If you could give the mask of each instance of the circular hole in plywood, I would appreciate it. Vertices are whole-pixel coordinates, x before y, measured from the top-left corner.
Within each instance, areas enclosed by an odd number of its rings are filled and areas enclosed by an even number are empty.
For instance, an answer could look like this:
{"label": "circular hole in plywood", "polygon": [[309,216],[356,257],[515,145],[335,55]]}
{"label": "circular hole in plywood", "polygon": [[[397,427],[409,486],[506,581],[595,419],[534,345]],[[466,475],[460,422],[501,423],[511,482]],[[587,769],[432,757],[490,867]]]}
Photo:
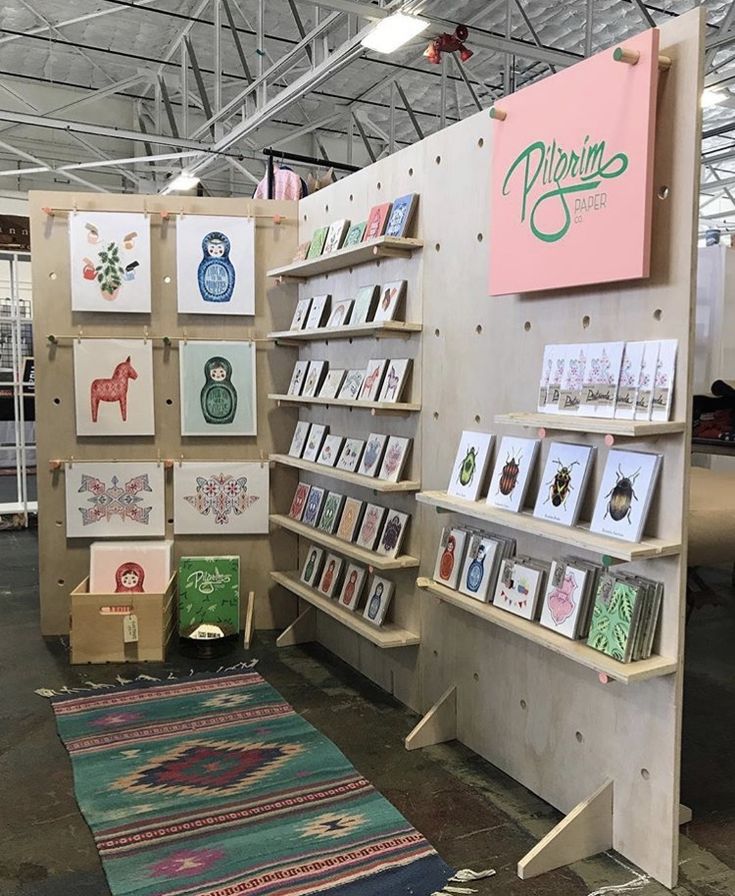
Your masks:
{"label": "circular hole in plywood", "polygon": [[664,200],[668,198],[670,194],[670,190],[668,186],[663,185],[658,189],[657,194],[659,199]]}
{"label": "circular hole in plywood", "polygon": [[435,159],[435,162],[437,165],[441,163],[441,155],[437,155]]}
{"label": "circular hole in plywood", "polygon": [[481,324],[478,324],[475,329],[476,334],[480,335],[481,334],[483,329]]}
{"label": "circular hole in plywood", "polygon": [[414,170],[412,167],[409,167],[408,172],[409,176],[413,176]]}
{"label": "circular hole in plywood", "polygon": [[435,251],[439,252],[441,249],[441,244],[437,242],[435,245]]}
{"label": "circular hole in plywood", "polygon": [[583,743],[584,739],[583,735],[580,731],[576,731],[575,736],[576,739],[578,743]]}
{"label": "circular hole in plywood", "polygon": [[304,214],[303,216],[303,220],[306,221],[307,221],[307,214]]}
{"label": "circular hole in plywood", "polygon": [[433,655],[434,657],[438,657],[438,652],[435,648],[433,651]]}
{"label": "circular hole in plywood", "polygon": [[329,212],[329,208],[328,204],[325,204],[325,212]]}
{"label": "circular hole in plywood", "polygon": [[477,241],[481,243],[483,240],[483,235],[482,233],[478,233],[477,236]]}
{"label": "circular hole in plywood", "polygon": [[439,419],[439,413],[438,411],[434,411],[433,414],[433,418],[435,421]]}
{"label": "circular hole in plywood", "polygon": [[527,708],[527,703],[525,699],[521,699],[520,702],[520,707],[524,710],[528,709]]}
{"label": "circular hole in plywood", "polygon": [[173,518],[168,518],[167,521],[167,523],[172,525],[174,521]]}
{"label": "circular hole in plywood", "polygon": [[582,325],[585,329],[589,327],[591,320],[589,315],[584,315],[582,319]]}
{"label": "circular hole in plywood", "polygon": [[56,519],[55,524],[58,527],[62,527],[63,525],[63,521],[59,520],[57,520]]}
{"label": "circular hole in plywood", "polygon": [[642,778],[647,781],[650,779],[650,773],[648,769],[646,768],[642,768],[640,772]]}
{"label": "circular hole in plywood", "polygon": [[655,320],[660,321],[662,318],[662,313],[663,315],[662,309],[657,309],[653,311],[653,316]]}
{"label": "circular hole in plywood", "polygon": [[474,418],[474,420],[476,424],[480,424],[481,420],[481,416],[478,414],[476,414]]}
{"label": "circular hole in plywood", "polygon": [[474,674],[473,672],[473,678],[477,683],[479,680],[479,675],[476,671]]}
{"label": "circular hole in plywood", "polygon": [[57,276],[56,272],[50,272],[49,275],[49,279],[54,280],[58,279],[57,278]]}
{"label": "circular hole in plywood", "polygon": [[531,329],[531,322],[529,321],[525,321],[523,327],[525,332],[529,332]]}
{"label": "circular hole in plywood", "polygon": [[57,585],[61,587],[62,586],[64,586],[65,582],[66,581],[62,578],[59,578],[57,581]]}
{"label": "circular hole in plywood", "polygon": [[58,406],[59,405],[61,404],[61,400],[58,396],[53,399],[53,403]]}
{"label": "circular hole in plywood", "polygon": [[380,190],[382,186],[381,182],[377,182],[377,189]]}
{"label": "circular hole in plywood", "polygon": [[481,136],[478,140],[477,144],[479,148],[482,148],[484,145],[484,140]]}
{"label": "circular hole in plywood", "polygon": [[435,337],[439,337],[440,335],[440,330],[439,328],[435,328],[434,333]]}
{"label": "circular hole in plywood", "polygon": [[163,277],[163,282],[166,284],[170,284],[172,281],[172,277],[169,275],[167,275]]}
{"label": "circular hole in plywood", "polygon": [[353,198],[353,194],[349,194],[349,201],[352,202],[354,197]]}
{"label": "circular hole in plywood", "polygon": [[168,398],[164,401],[166,401],[166,405],[171,406],[173,403],[173,399],[169,398]]}

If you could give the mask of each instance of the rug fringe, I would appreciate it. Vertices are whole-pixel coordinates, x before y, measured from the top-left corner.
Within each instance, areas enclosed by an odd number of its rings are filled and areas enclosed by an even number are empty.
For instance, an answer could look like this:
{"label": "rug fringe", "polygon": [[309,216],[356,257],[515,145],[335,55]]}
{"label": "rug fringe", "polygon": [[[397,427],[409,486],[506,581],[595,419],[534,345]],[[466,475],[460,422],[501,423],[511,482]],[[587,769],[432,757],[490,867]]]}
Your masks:
{"label": "rug fringe", "polygon": [[496,874],[495,869],[487,869],[480,871],[474,871],[470,869],[461,869],[451,878],[441,891],[435,891],[430,896],[449,896],[449,894],[473,894],[479,891],[470,888],[456,887],[448,886],[452,883],[472,881],[490,877]]}

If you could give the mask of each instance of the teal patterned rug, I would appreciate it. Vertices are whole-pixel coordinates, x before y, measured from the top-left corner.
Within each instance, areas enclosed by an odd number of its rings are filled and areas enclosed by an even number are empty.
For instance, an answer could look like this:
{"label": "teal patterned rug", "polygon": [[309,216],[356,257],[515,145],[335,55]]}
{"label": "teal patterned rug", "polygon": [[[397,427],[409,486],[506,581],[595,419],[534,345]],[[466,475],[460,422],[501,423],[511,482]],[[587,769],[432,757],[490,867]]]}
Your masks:
{"label": "teal patterned rug", "polygon": [[181,680],[150,682],[54,698],[53,705],[59,733],[71,757],[77,801],[92,831],[113,896],[293,896],[316,893],[348,896],[426,896],[442,888],[453,873],[421,834],[351,765],[335,745],[305,721],[257,673],[224,673]]}

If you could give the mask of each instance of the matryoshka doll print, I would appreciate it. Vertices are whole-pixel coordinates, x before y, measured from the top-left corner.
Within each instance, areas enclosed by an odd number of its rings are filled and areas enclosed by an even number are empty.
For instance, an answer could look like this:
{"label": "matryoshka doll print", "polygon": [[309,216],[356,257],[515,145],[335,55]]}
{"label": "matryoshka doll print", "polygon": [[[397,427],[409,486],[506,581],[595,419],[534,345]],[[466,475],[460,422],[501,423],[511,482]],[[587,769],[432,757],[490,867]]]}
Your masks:
{"label": "matryoshka doll print", "polygon": [[322,580],[321,589],[324,593],[328,594],[330,590],[335,570],[335,562],[332,558],[329,563]]}
{"label": "matryoshka doll print", "polygon": [[451,534],[447,539],[447,544],[442,555],[439,570],[440,578],[446,582],[450,579],[454,567],[455,559],[456,538]]}
{"label": "matryoshka doll print", "polygon": [[143,567],[134,562],[127,562],[118,567],[115,574],[115,583],[116,581],[115,593],[144,593],[143,582],[144,584],[145,573]]}
{"label": "matryoshka doll print", "polygon": [[232,367],[230,361],[222,357],[212,357],[206,361],[204,368],[205,374],[205,383],[201,391],[200,400],[202,413],[206,422],[210,424],[228,424],[233,422],[237,406],[237,393],[231,381],[232,375]]}
{"label": "matryoshka doll print", "polygon": [[221,303],[229,302],[234,291],[236,275],[234,267],[229,258],[231,246],[229,238],[224,233],[213,231],[206,235],[202,241],[203,258],[199,265],[197,274],[200,293],[204,302]]}
{"label": "matryoshka doll print", "polygon": [[304,580],[310,584],[314,574],[317,557],[316,551],[312,550],[311,552],[304,571]]}
{"label": "matryoshka doll print", "polygon": [[354,596],[357,579],[357,571],[353,569],[345,586],[342,601],[345,606],[351,606]]}
{"label": "matryoshka doll print", "polygon": [[477,594],[484,575],[484,566],[486,554],[485,547],[481,544],[478,549],[477,555],[471,562],[467,572],[466,585],[469,591]]}
{"label": "matryoshka doll print", "polygon": [[380,609],[382,596],[383,594],[384,588],[383,584],[379,582],[376,586],[375,592],[371,597],[369,601],[367,613],[368,618],[374,621],[377,617]]}

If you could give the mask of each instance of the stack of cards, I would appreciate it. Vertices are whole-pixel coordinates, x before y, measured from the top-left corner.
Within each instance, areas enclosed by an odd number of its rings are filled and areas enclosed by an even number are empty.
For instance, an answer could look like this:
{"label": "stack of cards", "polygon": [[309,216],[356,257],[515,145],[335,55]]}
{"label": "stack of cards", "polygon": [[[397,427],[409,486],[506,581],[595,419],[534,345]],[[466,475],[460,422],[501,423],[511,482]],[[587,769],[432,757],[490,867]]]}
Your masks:
{"label": "stack of cards", "polygon": [[599,578],[603,571],[603,566],[577,557],[564,557],[552,562],[543,602],[540,621],[543,626],[570,639],[586,638],[589,630],[592,608]]}
{"label": "stack of cards", "polygon": [[646,578],[619,573],[604,572],[600,577],[596,592],[587,642],[589,646],[623,663],[648,658],[651,654],[663,596],[663,584]]}
{"label": "stack of cards", "polygon": [[503,560],[493,599],[493,605],[528,620],[533,620],[537,617],[540,598],[544,590],[546,578],[549,572],[549,563],[525,557],[514,557]]}

